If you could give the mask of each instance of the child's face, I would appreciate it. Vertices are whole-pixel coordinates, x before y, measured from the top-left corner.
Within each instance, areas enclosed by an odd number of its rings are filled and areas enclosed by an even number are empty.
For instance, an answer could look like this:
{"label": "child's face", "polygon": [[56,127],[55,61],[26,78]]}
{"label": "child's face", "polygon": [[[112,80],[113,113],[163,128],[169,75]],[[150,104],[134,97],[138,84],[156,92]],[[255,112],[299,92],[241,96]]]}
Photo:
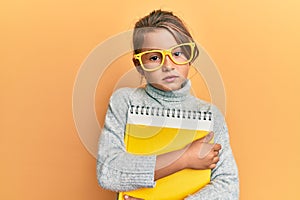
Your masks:
{"label": "child's face", "polygon": [[[180,65],[175,64],[167,55],[162,67],[155,71],[150,72],[142,70],[141,67],[137,66],[140,73],[145,76],[148,83],[159,89],[167,91],[181,89],[182,85],[187,78],[190,66],[188,62],[188,64]],[[179,45],[174,38],[171,33],[164,29],[158,29],[153,32],[146,33],[144,37],[144,42],[141,49],[168,49],[174,46]]]}

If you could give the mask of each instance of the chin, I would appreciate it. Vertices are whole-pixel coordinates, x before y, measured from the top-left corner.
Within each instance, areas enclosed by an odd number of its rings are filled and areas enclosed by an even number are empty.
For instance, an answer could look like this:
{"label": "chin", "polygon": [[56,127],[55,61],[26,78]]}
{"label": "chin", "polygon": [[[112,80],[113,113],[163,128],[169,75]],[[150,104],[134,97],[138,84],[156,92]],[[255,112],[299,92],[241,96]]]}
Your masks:
{"label": "chin", "polygon": [[175,85],[162,85],[162,89],[166,91],[172,91],[177,90],[181,88],[181,86]]}
{"label": "chin", "polygon": [[173,87],[175,88],[171,88],[170,91],[178,90],[182,88],[180,87]]}

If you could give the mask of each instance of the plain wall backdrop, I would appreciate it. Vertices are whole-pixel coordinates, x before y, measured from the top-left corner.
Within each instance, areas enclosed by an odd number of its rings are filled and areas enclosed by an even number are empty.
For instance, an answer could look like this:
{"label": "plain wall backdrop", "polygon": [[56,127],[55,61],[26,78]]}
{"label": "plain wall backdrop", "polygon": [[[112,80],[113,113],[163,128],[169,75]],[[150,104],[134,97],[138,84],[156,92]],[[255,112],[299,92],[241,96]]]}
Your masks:
{"label": "plain wall backdrop", "polygon": [[[300,158],[299,154],[300,128],[300,83],[299,79],[300,71],[300,2],[295,0],[281,1],[277,0],[189,1],[155,1],[73,1],[67,0],[57,1],[13,0],[0,3],[0,122],[0,199],[6,200],[61,199],[84,200],[113,200],[115,194],[99,187],[96,178],[96,160],[86,149],[79,138],[72,115],[72,93],[76,76],[84,60],[96,46],[111,36],[133,28],[134,22],[154,9],[163,9],[172,11],[183,19],[191,31],[195,39],[205,48],[216,64],[223,80],[226,91],[226,119],[228,124],[232,147],[239,169],[240,176],[241,200],[266,199],[279,200],[284,199],[293,200],[300,199],[299,183],[300,175]],[[97,92],[95,109],[100,123],[103,123],[104,113],[100,111],[107,106],[107,101],[112,89],[112,82],[120,71],[116,69],[110,73],[111,79],[107,77],[99,82],[99,88],[110,88],[102,92]],[[209,95],[204,86],[194,84],[195,88],[200,87],[198,95],[209,100]],[[128,59],[121,59],[113,64],[129,68],[133,67]],[[201,83],[200,79],[194,78],[195,83]]]}

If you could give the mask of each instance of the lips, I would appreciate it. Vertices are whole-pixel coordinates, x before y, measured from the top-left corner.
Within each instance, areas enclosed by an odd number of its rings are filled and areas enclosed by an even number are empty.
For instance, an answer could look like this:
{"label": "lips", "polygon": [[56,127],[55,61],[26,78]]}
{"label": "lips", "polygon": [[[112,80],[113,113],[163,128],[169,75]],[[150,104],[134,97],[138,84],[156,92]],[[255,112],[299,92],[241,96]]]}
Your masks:
{"label": "lips", "polygon": [[178,76],[172,75],[170,76],[168,76],[162,79],[167,82],[173,82],[177,77],[178,79]]}

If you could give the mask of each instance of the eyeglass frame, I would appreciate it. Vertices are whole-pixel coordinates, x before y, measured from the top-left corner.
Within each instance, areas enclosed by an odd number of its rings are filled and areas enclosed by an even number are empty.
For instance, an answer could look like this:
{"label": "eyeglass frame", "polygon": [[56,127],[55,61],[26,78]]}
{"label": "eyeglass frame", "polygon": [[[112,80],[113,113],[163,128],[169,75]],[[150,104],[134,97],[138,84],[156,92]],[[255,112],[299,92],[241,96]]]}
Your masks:
{"label": "eyeglass frame", "polygon": [[[183,43],[164,50],[156,49],[145,51],[142,52],[137,54],[134,54],[134,58],[138,60],[143,70],[146,71],[150,72],[155,71],[161,68],[163,65],[165,61],[166,56],[170,56],[169,57],[172,61],[173,62],[178,65],[183,65],[188,63],[192,61],[194,57],[194,52],[196,44],[194,42],[191,42],[187,43]],[[152,69],[149,69],[145,67],[142,61],[142,56],[147,53],[151,53],[152,52],[156,52],[161,53],[162,57],[162,60],[160,65]],[[191,48],[191,55],[190,59],[183,63],[179,63],[174,60],[172,54],[172,50],[179,47],[183,46],[185,45],[189,45]]]}

